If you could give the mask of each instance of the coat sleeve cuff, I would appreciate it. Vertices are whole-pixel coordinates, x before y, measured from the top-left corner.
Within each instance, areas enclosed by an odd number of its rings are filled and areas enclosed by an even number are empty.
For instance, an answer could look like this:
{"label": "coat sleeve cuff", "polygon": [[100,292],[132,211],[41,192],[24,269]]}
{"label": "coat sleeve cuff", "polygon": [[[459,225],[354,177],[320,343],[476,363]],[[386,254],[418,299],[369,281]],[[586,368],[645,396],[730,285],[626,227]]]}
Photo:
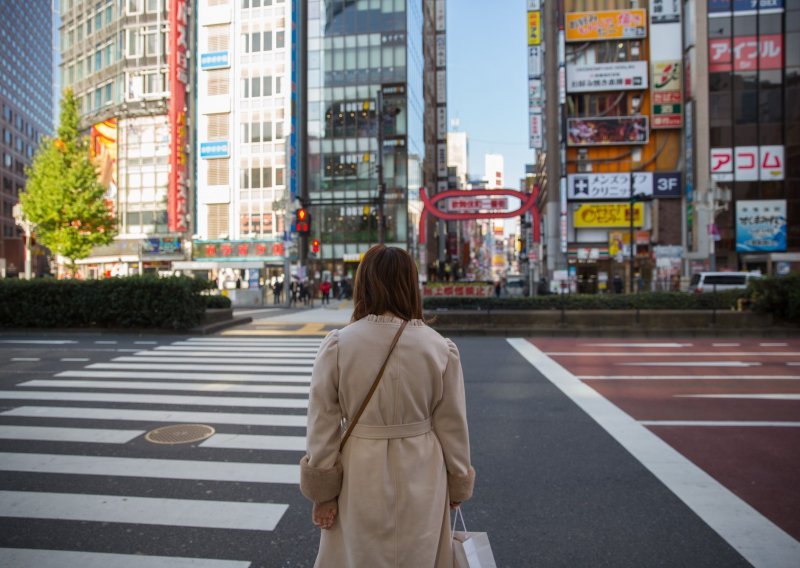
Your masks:
{"label": "coat sleeve cuff", "polygon": [[320,503],[334,499],[339,495],[341,488],[343,473],[342,464],[337,461],[333,468],[315,468],[309,465],[307,454],[300,462],[300,488],[303,495],[308,499],[316,503]]}
{"label": "coat sleeve cuff", "polygon": [[476,472],[471,465],[466,475],[456,475],[448,472],[447,478],[448,480],[449,500],[453,501],[462,502],[471,498],[473,491]]}

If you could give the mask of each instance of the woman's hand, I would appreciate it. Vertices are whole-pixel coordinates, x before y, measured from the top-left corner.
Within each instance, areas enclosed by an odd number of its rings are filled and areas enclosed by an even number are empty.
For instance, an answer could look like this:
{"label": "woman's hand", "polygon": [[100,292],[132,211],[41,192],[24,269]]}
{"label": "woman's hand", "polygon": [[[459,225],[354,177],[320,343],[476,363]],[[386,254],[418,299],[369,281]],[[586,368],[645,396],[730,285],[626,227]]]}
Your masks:
{"label": "woman's hand", "polygon": [[315,525],[322,529],[331,529],[338,513],[338,502],[334,498],[334,500],[318,503],[314,503],[312,511],[312,520]]}
{"label": "woman's hand", "polygon": [[450,506],[451,510],[453,510],[459,508],[461,504],[461,502],[457,501],[450,501]]}

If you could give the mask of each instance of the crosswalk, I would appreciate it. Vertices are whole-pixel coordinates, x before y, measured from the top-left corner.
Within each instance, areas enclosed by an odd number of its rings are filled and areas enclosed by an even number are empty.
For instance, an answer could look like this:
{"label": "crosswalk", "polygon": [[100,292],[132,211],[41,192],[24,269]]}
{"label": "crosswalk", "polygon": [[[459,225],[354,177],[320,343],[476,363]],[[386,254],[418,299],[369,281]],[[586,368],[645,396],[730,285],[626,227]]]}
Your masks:
{"label": "crosswalk", "polygon": [[[291,504],[283,487],[295,487],[299,482],[299,457],[305,449],[305,430],[311,370],[320,339],[213,337],[185,339],[167,344],[140,342],[142,347],[105,362],[81,361],[83,368],[65,370],[45,378],[22,377],[13,385],[0,389],[0,517],[28,523],[44,522],[67,535],[75,523],[102,523],[102,527],[130,524],[179,530],[254,531],[268,535],[276,530]],[[252,564],[238,556],[197,558],[151,547],[144,541],[134,555],[83,546],[0,548],[0,567],[155,567],[246,568]],[[214,433],[202,441],[170,448],[147,443],[143,435],[154,429],[177,424],[203,424],[214,428]],[[203,489],[209,484],[219,484],[220,492]],[[163,482],[170,491],[158,489]]]}

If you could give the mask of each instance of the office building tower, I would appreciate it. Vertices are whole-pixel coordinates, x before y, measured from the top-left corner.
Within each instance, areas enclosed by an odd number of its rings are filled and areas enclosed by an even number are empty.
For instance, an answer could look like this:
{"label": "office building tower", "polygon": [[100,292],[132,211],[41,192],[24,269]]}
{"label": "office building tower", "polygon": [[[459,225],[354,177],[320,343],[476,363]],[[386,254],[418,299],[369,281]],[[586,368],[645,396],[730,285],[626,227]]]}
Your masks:
{"label": "office building tower", "polygon": [[[2,179],[0,213],[0,277],[7,276],[14,277],[24,272],[24,235],[16,224],[13,212],[26,183],[25,168],[31,164],[33,156],[43,136],[52,134],[53,127],[52,18],[50,0],[31,0],[25,3],[14,0],[0,0],[0,104],[2,108],[0,146]],[[33,274],[41,274],[49,270],[43,250],[37,247],[33,252]]]}
{"label": "office building tower", "polygon": [[191,120],[191,55],[193,35],[190,13],[193,4],[187,0],[61,0],[61,85],[72,89],[80,101],[81,123],[91,135],[91,152],[100,170],[101,179],[107,186],[118,224],[118,236],[111,245],[95,248],[91,256],[78,262],[84,277],[98,277],[146,272],[170,272],[172,261],[185,259],[186,238],[191,234],[192,191]]}

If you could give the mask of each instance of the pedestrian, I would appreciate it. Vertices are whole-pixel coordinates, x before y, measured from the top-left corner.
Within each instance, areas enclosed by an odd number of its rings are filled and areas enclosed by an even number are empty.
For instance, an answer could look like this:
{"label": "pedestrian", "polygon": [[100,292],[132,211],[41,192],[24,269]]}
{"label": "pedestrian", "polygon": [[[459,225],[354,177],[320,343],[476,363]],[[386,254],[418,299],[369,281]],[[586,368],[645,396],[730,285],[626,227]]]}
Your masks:
{"label": "pedestrian", "polygon": [[494,287],[494,293],[496,298],[499,298],[501,294],[501,290],[502,290],[500,281],[499,280],[495,282]]}
{"label": "pedestrian", "polygon": [[[416,267],[409,254],[401,249],[376,245],[366,252],[356,272],[352,321],[347,327],[331,332],[322,342],[313,367],[308,410],[307,454],[301,461],[300,489],[313,504],[312,521],[323,530],[315,566],[426,567],[453,567],[450,510],[471,497],[475,474],[471,466],[462,370],[458,349],[423,322]],[[340,423],[346,417],[358,422],[340,453]],[[373,402],[366,396],[378,378]],[[356,412],[366,400],[363,415]],[[381,381],[379,368],[386,373]]]}
{"label": "pedestrian", "polygon": [[289,289],[291,297],[290,302],[290,306],[297,305],[300,288],[299,284],[297,280],[293,279],[290,285]]}
{"label": "pedestrian", "polygon": [[316,281],[312,279],[308,282],[307,286],[306,291],[309,301],[309,307],[312,308],[314,307],[314,299],[316,298],[317,286]]}
{"label": "pedestrian", "polygon": [[327,279],[322,282],[320,286],[320,290],[322,295],[322,299],[321,301],[322,305],[330,304],[330,296],[332,285]]}
{"label": "pedestrian", "polygon": [[622,279],[619,274],[615,274],[612,281],[614,293],[619,294],[623,292],[623,283]]}
{"label": "pedestrian", "polygon": [[299,292],[300,300],[304,303],[302,304],[307,305],[308,300],[307,299],[307,285],[306,281],[301,281],[299,284]]}

